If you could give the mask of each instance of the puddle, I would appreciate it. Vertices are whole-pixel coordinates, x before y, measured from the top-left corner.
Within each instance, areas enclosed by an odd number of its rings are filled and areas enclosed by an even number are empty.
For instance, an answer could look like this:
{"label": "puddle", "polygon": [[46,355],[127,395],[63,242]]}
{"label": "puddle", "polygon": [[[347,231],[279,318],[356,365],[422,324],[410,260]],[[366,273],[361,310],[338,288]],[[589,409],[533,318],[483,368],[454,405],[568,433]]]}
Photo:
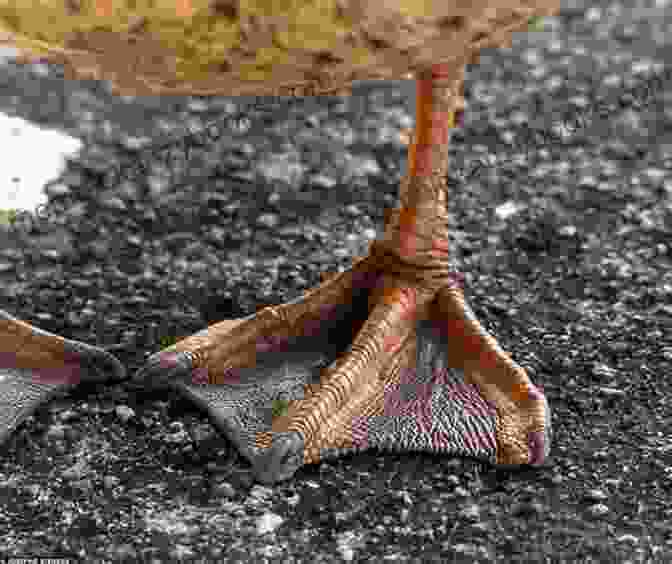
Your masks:
{"label": "puddle", "polygon": [[82,146],[82,141],[54,130],[41,128],[21,118],[8,116],[0,112],[0,145],[3,149],[2,169],[0,173],[0,209],[14,209],[34,212],[38,206],[47,203],[47,197],[43,190],[45,185],[59,176],[65,167],[65,158],[77,153]]}

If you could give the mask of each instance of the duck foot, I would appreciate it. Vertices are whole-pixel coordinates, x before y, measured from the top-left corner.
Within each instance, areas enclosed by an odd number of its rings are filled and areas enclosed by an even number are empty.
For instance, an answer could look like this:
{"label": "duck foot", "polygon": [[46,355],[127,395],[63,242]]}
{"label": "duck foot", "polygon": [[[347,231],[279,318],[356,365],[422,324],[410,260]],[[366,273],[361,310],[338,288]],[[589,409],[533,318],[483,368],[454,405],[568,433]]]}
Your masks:
{"label": "duck foot", "polygon": [[472,457],[505,467],[542,464],[548,455],[551,439],[550,409],[542,392],[532,384],[527,375],[480,325],[457,286],[446,286],[432,296],[419,287],[400,280],[380,269],[369,256],[355,262],[350,270],[337,275],[292,302],[263,309],[247,318],[222,321],[157,353],[133,378],[144,385],[174,387],[208,412],[216,424],[250,462],[256,479],[265,484],[289,479],[301,466],[371,448],[400,452],[422,451]]}
{"label": "duck foot", "polygon": [[126,371],[117,358],[101,348],[70,340],[37,328],[14,317],[4,310],[0,310],[0,445],[4,442],[19,425],[42,405],[57,397],[62,397],[82,382],[107,382],[124,380]]}

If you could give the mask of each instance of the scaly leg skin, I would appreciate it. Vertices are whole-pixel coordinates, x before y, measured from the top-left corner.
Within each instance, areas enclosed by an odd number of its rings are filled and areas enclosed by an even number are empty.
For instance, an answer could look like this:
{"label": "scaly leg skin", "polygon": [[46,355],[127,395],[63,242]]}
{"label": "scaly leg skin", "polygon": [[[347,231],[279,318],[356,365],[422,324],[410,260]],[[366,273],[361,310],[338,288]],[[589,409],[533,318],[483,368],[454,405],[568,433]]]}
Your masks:
{"label": "scaly leg skin", "polygon": [[433,311],[437,325],[449,336],[449,355],[454,367],[463,370],[467,381],[477,386],[485,399],[497,407],[497,437],[498,441],[497,462],[498,466],[541,465],[549,454],[551,439],[550,407],[541,390],[533,384],[524,369],[512,360],[509,354],[503,351],[495,339],[481,325],[472,310],[465,302],[462,289],[445,287],[438,293]]}
{"label": "scaly leg skin", "polygon": [[0,444],[4,442],[17,427],[23,421],[43,404],[58,396],[63,395],[82,382],[99,382],[118,381],[125,378],[125,369],[115,357],[102,349],[55,335],[37,328],[14,317],[4,310],[0,310]]}
{"label": "scaly leg skin", "polygon": [[231,319],[219,322],[196,334],[182,340],[151,357],[146,364],[133,378],[136,382],[143,382],[153,386],[171,385],[176,378],[194,383],[213,384],[227,382],[237,369],[255,365],[258,353],[263,353],[282,347],[294,338],[307,335],[319,329],[320,322],[334,312],[339,305],[351,301],[353,289],[375,282],[375,273],[368,258],[358,260],[348,271],[333,276],[297,300],[278,306],[265,307],[249,318],[236,321],[235,333],[231,334]]}
{"label": "scaly leg skin", "polygon": [[[400,278],[385,276],[386,290],[354,341],[351,349],[337,368],[324,374],[321,391],[293,405],[282,431],[267,437],[268,453],[255,469],[258,478],[268,481],[285,474],[286,466],[302,452],[305,463],[317,462],[327,450],[353,444],[353,438],[369,432],[361,420],[372,421],[395,415],[385,408],[391,404],[389,394],[381,393],[380,381],[392,377],[387,385],[397,383],[402,371],[388,371],[383,367],[393,365],[400,351],[385,343],[401,343],[414,338],[415,323],[429,314],[446,333],[450,365],[463,371],[462,390],[471,394],[462,419],[474,423],[470,436],[479,438],[471,454],[492,460],[490,445],[496,444],[495,463],[503,466],[538,465],[544,462],[550,447],[550,411],[545,397],[531,382],[527,374],[500,349],[495,339],[486,333],[464,301],[460,290],[449,282],[435,294],[437,300],[430,303],[429,311],[422,310],[428,302],[424,284],[408,285]],[[437,66],[418,79],[416,130],[409,157],[409,180],[402,188],[402,204],[397,225],[386,232],[402,263],[429,270],[447,249],[447,236],[431,229],[447,204],[444,193],[432,184],[445,178],[447,135],[452,109],[460,106],[452,97],[451,84],[456,84],[454,69]],[[427,401],[416,404],[415,420],[422,420],[435,395],[429,393]],[[456,426],[440,420],[446,414],[436,410],[435,430],[445,426],[454,432]],[[403,367],[407,373],[418,375],[417,359],[407,358]],[[460,437],[449,434],[443,444],[456,445]],[[422,440],[414,441],[432,445],[429,450],[437,450],[436,442],[427,437]],[[488,418],[494,423],[494,437],[487,432]],[[435,380],[435,388],[443,385]]]}
{"label": "scaly leg skin", "polygon": [[[290,478],[299,467],[347,452],[376,448],[401,451],[420,450],[473,456],[502,466],[541,465],[550,448],[550,412],[543,394],[479,324],[454,281],[448,264],[446,175],[448,131],[462,100],[456,92],[463,82],[463,68],[438,65],[418,76],[416,127],[409,156],[409,172],[400,189],[401,206],[387,217],[385,237],[373,244],[369,256],[298,301],[263,310],[231,329],[231,324],[212,327],[154,356],[137,378],[147,383],[180,381],[193,397],[198,396],[225,430],[240,406],[253,402],[263,384],[246,396],[243,389],[255,378],[243,376],[240,369],[255,367],[260,353],[287,343],[293,337],[309,334],[328,320],[328,312],[348,304],[362,284],[368,292],[366,304],[358,303],[364,322],[353,324],[354,338],[343,354],[319,374],[319,382],[311,382],[305,367],[297,369],[294,385],[300,380],[306,391],[301,397],[293,393],[286,413],[276,417],[269,426],[257,425],[238,415],[236,426],[244,431],[259,428],[253,448],[243,449],[259,482],[271,483]],[[247,440],[232,431],[237,446]],[[228,396],[220,401],[212,388]],[[200,393],[193,384],[204,384]],[[263,397],[277,397],[276,390]]]}

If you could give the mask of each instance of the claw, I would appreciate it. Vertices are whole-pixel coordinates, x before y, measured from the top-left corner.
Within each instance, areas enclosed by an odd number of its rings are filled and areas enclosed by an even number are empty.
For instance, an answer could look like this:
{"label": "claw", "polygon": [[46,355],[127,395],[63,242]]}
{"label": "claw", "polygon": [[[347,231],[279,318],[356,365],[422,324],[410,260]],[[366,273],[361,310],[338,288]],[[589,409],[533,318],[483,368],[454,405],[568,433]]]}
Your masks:
{"label": "claw", "polygon": [[547,399],[543,396],[544,408],[544,415],[545,425],[543,433],[539,432],[530,432],[528,436],[529,458],[529,464],[532,466],[540,466],[547,460],[550,453],[550,449],[552,440],[552,432],[551,411]]}
{"label": "claw", "polygon": [[72,355],[72,358],[76,360],[83,371],[88,375],[87,379],[103,381],[120,381],[126,379],[126,369],[116,357],[103,349],[99,349],[95,347],[85,346],[75,341],[65,340],[63,345],[65,356]]}
{"label": "claw", "polygon": [[252,471],[256,479],[263,484],[271,484],[290,479],[304,463],[304,440],[299,432],[283,432],[274,435],[271,446],[261,451],[254,463]]}
{"label": "claw", "polygon": [[4,310],[0,310],[0,444],[4,442],[23,420],[53,398],[65,396],[70,390],[82,383],[99,383],[120,381],[126,377],[125,369],[118,359],[103,349],[65,338],[40,329],[14,317]]}
{"label": "claw", "polygon": [[154,388],[161,388],[170,387],[176,382],[187,380],[190,384],[193,379],[193,366],[191,357],[187,352],[166,351],[162,351],[151,356],[145,365],[133,375],[132,380],[134,384],[140,384]]}

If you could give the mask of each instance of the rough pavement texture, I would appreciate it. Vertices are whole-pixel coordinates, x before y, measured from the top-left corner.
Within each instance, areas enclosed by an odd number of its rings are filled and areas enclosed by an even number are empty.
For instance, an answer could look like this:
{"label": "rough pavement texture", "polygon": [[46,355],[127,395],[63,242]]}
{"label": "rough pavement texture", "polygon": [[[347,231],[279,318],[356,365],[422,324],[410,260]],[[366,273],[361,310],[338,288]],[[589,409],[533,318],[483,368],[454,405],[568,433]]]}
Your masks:
{"label": "rough pavement texture", "polygon": [[[658,1],[625,8],[615,2],[566,2],[551,31],[515,40],[512,50],[484,52],[479,65],[468,68],[465,133],[452,135],[456,187],[451,199],[453,236],[475,312],[546,391],[554,411],[556,435],[549,467],[532,473],[505,474],[469,461],[426,456],[365,454],[302,469],[293,480],[272,489],[251,485],[247,466],[196,410],[174,396],[143,393],[123,386],[82,389],[67,400],[49,406],[24,425],[0,454],[0,554],[75,553],[85,560],[169,562],[194,558],[232,562],[438,561],[443,562],[669,562],[672,558],[671,346],[672,176],[670,80],[648,89],[639,87],[649,74],[669,72],[670,10]],[[35,232],[2,252],[0,307],[55,333],[110,347],[133,372],[149,353],[220,318],[245,316],[258,306],[290,299],[318,282],[320,272],[343,268],[365,250],[373,230],[382,228],[384,206],[393,206],[406,152],[392,140],[398,130],[410,126],[407,103],[392,87],[361,91],[348,102],[301,108],[299,120],[287,109],[274,113],[247,107],[251,131],[195,147],[186,167],[178,154],[165,166],[165,153],[144,155],[151,169],[117,183],[112,164],[130,162],[143,142],[155,143],[219,116],[227,109],[223,100],[112,99],[101,84],[64,85],[48,66],[19,70],[9,64],[0,70],[0,109],[75,133],[88,141],[87,150],[51,188],[53,212]],[[606,102],[602,119],[587,113],[595,98]],[[471,174],[487,153],[495,163]],[[29,246],[44,236],[42,254]],[[582,127],[567,120],[587,114]]]}

